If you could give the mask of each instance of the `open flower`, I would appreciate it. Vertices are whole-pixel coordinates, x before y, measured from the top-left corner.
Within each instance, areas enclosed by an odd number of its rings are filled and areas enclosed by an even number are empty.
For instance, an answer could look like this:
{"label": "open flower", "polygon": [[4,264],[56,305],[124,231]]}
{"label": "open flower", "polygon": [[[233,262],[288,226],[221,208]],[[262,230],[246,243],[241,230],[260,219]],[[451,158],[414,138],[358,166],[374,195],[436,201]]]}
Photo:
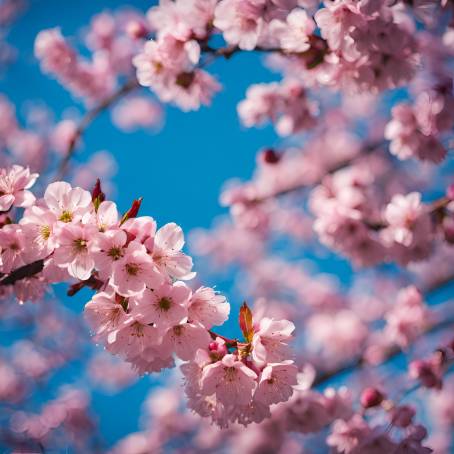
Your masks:
{"label": "open flower", "polygon": [[159,286],[163,280],[163,276],[159,272],[155,266],[152,259],[147,253],[145,246],[135,241],[131,241],[125,251],[123,257],[118,260],[114,263],[111,283],[117,292],[123,296],[128,297],[142,293],[146,287],[155,288]]}
{"label": "open flower", "polygon": [[186,280],[193,277],[195,273],[191,273],[192,265],[192,259],[181,251],[184,244],[184,239],[182,229],[174,223],[169,223],[159,229],[154,237],[149,239],[145,244],[149,250],[153,251],[152,255],[154,261],[159,269],[173,278]]}
{"label": "open flower", "polygon": [[8,169],[0,169],[0,211],[8,211],[13,205],[19,207],[29,207],[34,203],[35,197],[28,189],[33,186],[38,176],[36,173],[31,174],[29,168],[24,168],[18,165],[14,165]]}
{"label": "open flower", "polygon": [[79,224],[65,224],[57,231],[57,240],[59,244],[58,248],[54,251],[53,259],[58,266],[62,268],[67,268],[69,274],[74,277],[81,280],[85,280],[89,278],[93,269],[95,264],[89,250],[89,243],[93,235],[96,230],[91,226],[86,226]]}
{"label": "open flower", "polygon": [[267,365],[261,373],[259,383],[256,391],[254,395],[254,399],[267,405],[283,402],[287,401],[293,393],[293,386],[297,384],[297,375],[298,369],[293,363],[293,361],[284,361],[281,363],[271,363]]}
{"label": "open flower", "polygon": [[217,400],[226,405],[232,406],[239,405],[247,405],[251,402],[252,393],[256,386],[256,382],[257,374],[240,361],[233,354],[228,354],[223,357],[221,361],[209,365],[204,368],[201,379],[201,387],[204,394],[208,395],[215,394]]}
{"label": "open flower", "polygon": [[44,200],[48,207],[56,216],[58,220],[64,223],[76,222],[81,220],[82,216],[90,212],[92,206],[90,193],[78,187],[72,188],[70,184],[65,182],[56,182],[50,184],[47,188],[44,195]]}
{"label": "open flower", "polygon": [[144,323],[148,324],[153,323],[164,332],[169,328],[180,323],[183,319],[187,317],[187,305],[192,291],[182,282],[178,282],[171,284],[165,282],[161,286],[157,287],[152,291],[147,288],[141,295],[134,299],[135,304],[132,309],[133,316]]}

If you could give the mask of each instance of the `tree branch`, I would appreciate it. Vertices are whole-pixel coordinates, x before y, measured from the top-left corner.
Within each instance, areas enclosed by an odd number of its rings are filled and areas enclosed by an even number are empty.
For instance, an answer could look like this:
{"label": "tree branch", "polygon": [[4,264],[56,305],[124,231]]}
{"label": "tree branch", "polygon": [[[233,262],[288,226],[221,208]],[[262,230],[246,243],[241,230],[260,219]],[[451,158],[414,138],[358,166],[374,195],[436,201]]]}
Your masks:
{"label": "tree branch", "polygon": [[42,271],[44,267],[44,260],[41,259],[31,263],[23,266],[14,270],[10,273],[2,277],[0,281],[0,286],[11,285],[15,284],[18,281],[30,277],[34,276]]}
{"label": "tree branch", "polygon": [[75,151],[77,143],[90,124],[105,110],[110,107],[116,102],[124,96],[129,93],[140,87],[135,76],[130,79],[116,91],[111,95],[101,102],[95,107],[87,112],[81,120],[77,128],[74,136],[70,143],[67,151],[58,169],[55,181],[62,180],[67,172],[69,163]]}
{"label": "tree branch", "polygon": [[[345,373],[352,372],[357,368],[361,368],[367,364],[364,356],[360,356],[351,362],[333,370],[319,373],[316,377],[313,384],[315,386],[322,384],[336,377]],[[439,321],[438,323],[433,323],[430,327],[426,329],[423,335],[434,333],[442,330],[454,325],[454,316]],[[386,362],[404,352],[401,348],[395,345],[389,349],[380,364],[386,363]]]}

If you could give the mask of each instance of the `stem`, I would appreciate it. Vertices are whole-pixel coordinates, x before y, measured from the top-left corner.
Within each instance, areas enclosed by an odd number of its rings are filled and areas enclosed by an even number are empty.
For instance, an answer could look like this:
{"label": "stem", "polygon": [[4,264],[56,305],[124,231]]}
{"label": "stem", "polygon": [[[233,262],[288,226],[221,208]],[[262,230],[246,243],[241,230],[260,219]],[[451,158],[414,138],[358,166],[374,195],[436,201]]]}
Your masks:
{"label": "stem", "polygon": [[58,169],[55,181],[62,180],[67,172],[69,163],[75,152],[77,143],[85,131],[96,118],[103,112],[124,96],[140,87],[135,76],[130,79],[116,91],[111,95],[101,102],[95,107],[87,112],[81,120],[77,128],[74,136],[70,143],[67,151]]}
{"label": "stem", "polygon": [[15,284],[18,281],[30,277],[34,276],[42,271],[44,267],[44,260],[41,259],[31,263],[23,266],[14,270],[10,273],[4,276],[0,281],[0,286],[11,285]]}
{"label": "stem", "polygon": [[221,335],[211,330],[208,330],[208,332],[213,339],[214,340],[218,337],[225,341],[226,345],[229,346],[235,346],[238,344],[238,340],[234,339],[231,339]]}
{"label": "stem", "polygon": [[[367,364],[364,357],[361,356],[351,362],[336,369],[318,374],[314,381],[313,385],[317,386],[339,375],[353,371],[357,368],[361,368]],[[432,325],[423,333],[425,335],[439,331],[454,325],[454,317],[449,317],[451,318],[444,319]],[[404,352],[399,346],[393,346],[388,351],[381,363],[382,364]]]}

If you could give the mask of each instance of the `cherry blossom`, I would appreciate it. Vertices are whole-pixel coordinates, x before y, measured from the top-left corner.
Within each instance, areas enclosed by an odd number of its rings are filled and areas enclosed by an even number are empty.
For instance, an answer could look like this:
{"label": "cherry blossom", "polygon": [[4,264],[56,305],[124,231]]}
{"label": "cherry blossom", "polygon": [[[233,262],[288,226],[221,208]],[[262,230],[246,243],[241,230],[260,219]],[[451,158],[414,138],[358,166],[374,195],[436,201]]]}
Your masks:
{"label": "cherry blossom", "polygon": [[1,169],[0,180],[0,211],[8,211],[13,205],[19,207],[26,207],[30,206],[34,203],[35,199],[33,195],[28,189],[32,187],[38,176],[38,174],[31,174],[29,170],[20,166],[15,165],[10,169]]}

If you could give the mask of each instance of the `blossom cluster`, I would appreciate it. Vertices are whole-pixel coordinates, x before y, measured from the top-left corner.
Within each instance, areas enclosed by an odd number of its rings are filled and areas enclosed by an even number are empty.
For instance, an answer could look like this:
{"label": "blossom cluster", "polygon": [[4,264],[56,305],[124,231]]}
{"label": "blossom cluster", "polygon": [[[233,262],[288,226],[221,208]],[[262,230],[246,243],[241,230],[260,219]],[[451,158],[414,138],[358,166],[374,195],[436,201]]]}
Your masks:
{"label": "blossom cluster", "polygon": [[348,256],[356,263],[362,265],[371,265],[386,261],[396,261],[404,265],[428,257],[433,247],[436,227],[431,218],[431,207],[421,201],[421,193],[394,194],[385,206],[381,207],[373,186],[374,180],[378,178],[377,173],[373,174],[372,169],[359,164],[337,172],[324,178],[321,184],[315,188],[311,195],[310,202],[311,209],[316,217],[314,228],[322,242]]}
{"label": "blossom cluster", "polygon": [[423,92],[417,97],[414,106],[404,103],[396,105],[392,111],[392,119],[388,124],[385,131],[385,137],[390,140],[390,152],[403,160],[414,157],[424,161],[439,163],[446,157],[447,151],[440,139],[442,133],[450,131],[454,124],[454,97],[452,93],[452,82],[450,79],[445,86],[438,86],[436,90]]}
{"label": "blossom cluster", "polygon": [[249,342],[245,344],[236,343],[236,353],[229,352],[229,344],[219,337],[206,348],[197,350],[195,361],[181,367],[186,380],[186,393],[189,398],[188,406],[204,416],[209,416],[222,427],[227,427],[229,423],[236,422],[245,425],[253,422],[258,423],[270,416],[270,405],[286,401],[293,395],[293,386],[297,384],[297,367],[287,358],[291,357],[288,344],[295,326],[291,322],[262,318],[258,324],[254,324],[248,308],[243,306],[239,321],[249,318],[242,327],[246,338]]}
{"label": "blossom cluster", "polygon": [[317,110],[316,104],[307,99],[307,95],[303,86],[297,81],[293,81],[289,80],[282,83],[260,84],[249,87],[246,95],[246,99],[239,103],[238,108],[239,115],[244,125],[248,127],[255,125],[260,125],[271,119],[275,125],[277,132],[282,136],[287,136],[301,131],[310,129],[315,123],[315,114]]}
{"label": "blossom cluster", "polygon": [[246,305],[239,320],[247,341],[244,345],[236,342],[234,350],[229,352],[227,344],[210,331],[213,326],[222,324],[228,319],[230,308],[224,297],[207,287],[200,287],[193,291],[186,282],[194,277],[191,257],[182,252],[184,241],[182,229],[172,222],[158,229],[153,218],[146,216],[136,217],[141,201],[135,201],[129,211],[120,217],[115,203],[106,200],[98,181],[92,193],[64,182],[54,182],[47,186],[42,199],[36,200],[29,190],[38,176],[18,166],[8,169],[3,169],[0,178],[4,212],[8,213],[14,207],[26,207],[18,225],[8,221],[0,230],[1,274],[12,277],[17,270],[41,263],[39,273],[21,280],[19,285],[27,285],[31,299],[41,296],[46,284],[77,279],[68,292],[72,294],[86,286],[98,291],[85,306],[85,315],[97,342],[103,344],[107,350],[131,363],[140,374],[159,371],[174,365],[174,354],[191,369],[200,368],[203,379],[194,374],[187,375],[189,397],[194,398],[192,389],[197,389],[197,404],[192,404],[198,413],[205,415],[204,402],[214,399],[230,411],[213,410],[213,419],[219,423],[230,414],[230,421],[238,420],[246,423],[263,419],[269,412],[269,405],[286,400],[291,396],[296,379],[297,368],[293,364],[288,346],[294,326],[291,322],[263,318],[257,327],[252,326],[252,315]]}

